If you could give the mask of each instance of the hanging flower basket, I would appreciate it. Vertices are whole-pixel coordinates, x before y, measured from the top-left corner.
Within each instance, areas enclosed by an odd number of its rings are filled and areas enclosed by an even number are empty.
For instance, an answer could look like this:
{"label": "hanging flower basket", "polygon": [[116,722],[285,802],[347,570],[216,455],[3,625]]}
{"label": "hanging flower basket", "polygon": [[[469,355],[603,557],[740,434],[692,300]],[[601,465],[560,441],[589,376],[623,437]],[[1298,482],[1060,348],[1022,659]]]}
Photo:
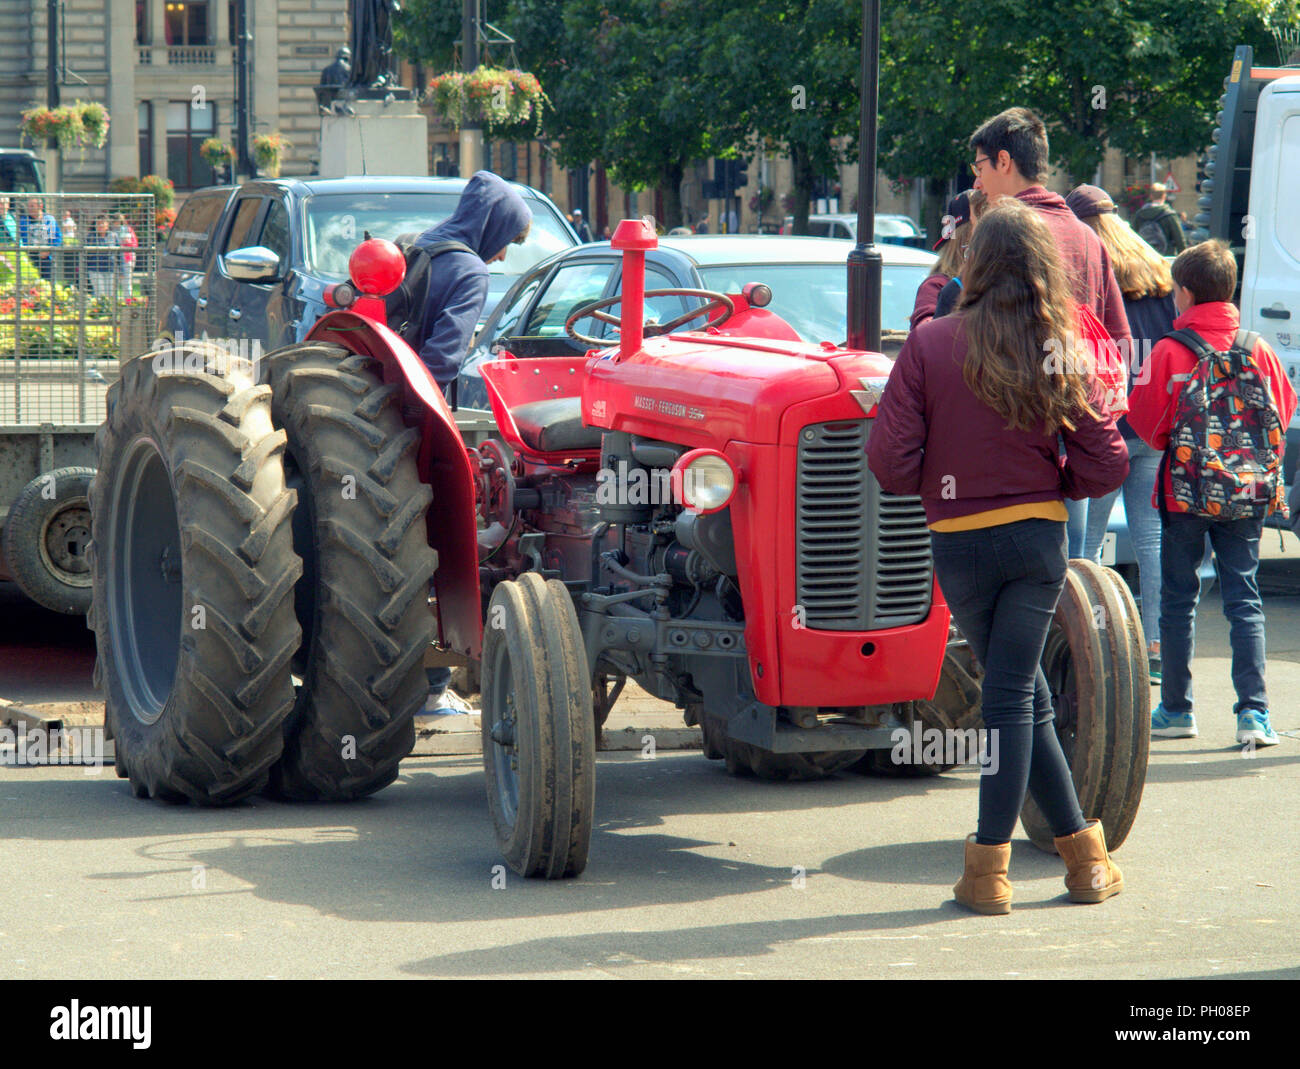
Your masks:
{"label": "hanging flower basket", "polygon": [[102,103],[78,101],[72,106],[79,111],[84,136],[83,145],[88,145],[97,149],[103,148],[106,143],[110,121],[109,111]]}
{"label": "hanging flower basket", "polygon": [[86,147],[101,148],[106,144],[110,120],[108,110],[98,102],[77,101],[72,104],[54,108],[32,108],[23,112],[20,127],[22,138],[37,144],[53,138],[62,152],[74,147],[84,151]]}
{"label": "hanging flower basket", "polygon": [[457,129],[465,123],[480,123],[488,137],[498,140],[524,140],[540,136],[544,109],[550,103],[535,75],[524,71],[481,67],[471,72],[450,72],[434,78],[430,84],[429,100],[435,113]]}
{"label": "hanging flower basket", "polygon": [[203,141],[199,149],[201,158],[211,166],[215,171],[234,163],[236,156],[234,147],[214,137]]}
{"label": "hanging flower basket", "polygon": [[270,178],[279,178],[283,154],[294,147],[292,142],[277,131],[266,134],[255,135],[252,140],[255,162]]}
{"label": "hanging flower basket", "polygon": [[70,106],[62,106],[57,108],[34,108],[23,112],[20,127],[22,137],[38,144],[53,138],[63,152],[83,143],[85,132],[80,111]]}

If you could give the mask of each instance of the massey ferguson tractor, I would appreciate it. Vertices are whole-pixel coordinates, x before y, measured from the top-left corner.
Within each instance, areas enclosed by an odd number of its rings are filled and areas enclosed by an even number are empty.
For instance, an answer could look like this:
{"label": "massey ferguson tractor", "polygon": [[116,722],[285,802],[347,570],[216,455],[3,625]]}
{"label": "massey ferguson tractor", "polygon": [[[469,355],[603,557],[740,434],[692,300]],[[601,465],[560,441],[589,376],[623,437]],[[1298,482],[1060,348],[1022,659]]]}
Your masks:
{"label": "massey ferguson tractor", "polygon": [[[364,241],[307,339],[249,368],[202,342],[135,358],[111,389],[90,502],[97,667],[120,774],[140,797],[223,805],[262,791],[290,800],[343,802],[391,784],[413,744],[413,717],[428,696],[424,662],[432,642],[481,666],[483,754],[488,801],[501,851],[516,873],[557,879],[585,869],[594,820],[597,733],[629,677],[701,727],[705,753],[735,773],[777,779],[831,774],[850,767],[906,774],[937,774],[952,764],[938,748],[898,760],[899,729],[963,731],[980,726],[979,670],[935,582],[921,501],[884,493],[868,469],[864,450],[892,361],[879,352],[879,302],[856,285],[850,259],[849,345],[803,340],[766,306],[772,294],[759,278],[738,293],[644,290],[645,253],[657,243],[650,221],[623,220],[612,241],[624,256],[620,315],[598,302],[573,311],[567,329],[594,347],[582,358],[495,359],[481,368],[500,435],[469,449],[428,369],[385,323],[383,296],[400,284],[405,264],[392,243]],[[1112,571],[1073,561],[1042,659],[1085,816],[1101,818],[1112,849],[1125,841],[1140,800],[1146,771],[1150,697],[1144,636],[1128,589]],[[645,297],[676,294],[700,303],[670,323],[643,324]],[[617,345],[581,338],[575,326],[593,316],[620,327]],[[1051,851],[1051,832],[1031,800],[1021,816],[1030,839]],[[872,186],[862,180],[859,235],[872,235]]]}
{"label": "massey ferguson tractor", "polygon": [[[979,670],[951,620],[933,573],[920,499],[881,492],[863,453],[891,361],[877,353],[803,341],[765,306],[771,294],[759,279],[735,294],[678,291],[703,303],[675,322],[643,325],[644,253],[657,242],[650,221],[623,221],[612,240],[625,253],[620,317],[591,304],[571,315],[620,324],[619,344],[579,358],[497,359],[482,368],[500,436],[468,449],[428,369],[384,323],[382,295],[399,284],[405,266],[395,245],[372,239],[353,253],[351,276],[305,342],[271,353],[261,373],[200,342],[135,358],[112,389],[91,496],[97,661],[119,772],[139,796],[221,805],[264,790],[290,800],[355,800],[390,784],[413,743],[412,718],[426,700],[425,657],[432,640],[481,665],[483,750],[488,799],[502,853],[521,875],[574,876],[586,865],[594,809],[597,733],[628,677],[679,708],[730,772],[802,778],[856,766],[921,775],[944,770],[942,755],[894,764],[898,728],[970,729],[979,726]],[[1132,824],[1144,784],[1149,698],[1145,644],[1128,588],[1106,569],[1073,561],[1042,660],[1083,807],[1119,846]],[[1051,834],[1030,801],[1022,817],[1031,839],[1050,850]]]}

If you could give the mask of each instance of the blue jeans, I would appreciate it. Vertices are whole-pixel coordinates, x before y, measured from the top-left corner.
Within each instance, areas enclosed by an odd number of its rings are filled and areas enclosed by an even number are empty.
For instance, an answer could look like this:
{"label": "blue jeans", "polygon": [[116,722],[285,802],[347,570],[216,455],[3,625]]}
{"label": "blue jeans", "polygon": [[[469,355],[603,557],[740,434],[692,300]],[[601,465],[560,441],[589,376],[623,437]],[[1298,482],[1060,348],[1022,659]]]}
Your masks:
{"label": "blue jeans", "polygon": [[1071,559],[1082,557],[1086,535],[1089,499],[1074,500],[1066,498],[1065,503],[1068,516],[1066,532],[1067,542],[1067,556]]}
{"label": "blue jeans", "polygon": [[431,695],[435,696],[440,695],[450,684],[452,673],[450,667],[426,668],[426,675]]}
{"label": "blue jeans", "polygon": [[1257,573],[1263,518],[1220,521],[1176,512],[1165,517],[1162,529],[1162,589],[1160,623],[1162,670],[1161,699],[1165,710],[1172,713],[1192,713],[1193,700],[1190,664],[1194,650],[1195,613],[1200,591],[1198,571],[1207,532],[1218,562],[1224,613],[1230,625],[1233,682],[1237,697],[1234,714],[1245,708],[1268,709],[1265,685],[1265,620],[1257,580]]}
{"label": "blue jeans", "polygon": [[1144,633],[1148,644],[1159,639],[1159,620],[1161,596],[1161,527],[1158,509],[1152,504],[1152,494],[1162,453],[1136,438],[1125,440],[1129,448],[1130,472],[1122,487],[1128,527],[1139,571],[1139,586],[1141,597],[1141,616]]}
{"label": "blue jeans", "polygon": [[1079,556],[1100,563],[1101,551],[1114,503],[1123,487],[1121,487],[1099,498],[1088,499],[1082,503],[1087,506],[1085,532],[1082,551]]}
{"label": "blue jeans", "polygon": [[954,532],[930,532],[936,576],[953,616],[984,670],[982,704],[984,725],[997,740],[998,771],[980,777],[980,806],[977,843],[993,844],[1009,842],[1028,789],[1056,836],[1072,834],[1085,826],[1069,770],[1055,732],[1051,695],[1039,662],[1066,574],[1065,525],[1058,521],[1031,519],[988,528]]}

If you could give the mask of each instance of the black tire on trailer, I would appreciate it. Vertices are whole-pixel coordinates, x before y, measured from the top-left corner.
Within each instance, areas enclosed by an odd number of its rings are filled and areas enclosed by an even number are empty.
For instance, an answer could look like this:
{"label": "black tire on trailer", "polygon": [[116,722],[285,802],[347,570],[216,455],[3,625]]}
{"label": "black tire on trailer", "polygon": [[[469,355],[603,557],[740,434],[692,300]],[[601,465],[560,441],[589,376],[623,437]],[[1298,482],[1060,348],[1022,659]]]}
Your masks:
{"label": "black tire on trailer", "polygon": [[262,789],[283,745],[282,730],[293,700],[289,663],[301,637],[293,606],[293,586],[302,570],[289,529],[296,496],[285,486],[282,459],[285,435],[272,427],[269,392],[216,347],[192,343],[131,360],[108,392],[108,415],[97,436],[99,467],[90,488],[93,537],[90,549],[94,596],[88,619],[97,641],[96,681],[105,696],[108,727],[115,741],[117,769],[138,797],[226,805]]}
{"label": "black tire on trailer", "polygon": [[511,869],[525,877],[563,878],[579,875],[587,864],[593,820],[595,793],[595,736],[591,678],[582,637],[570,595],[562,583],[529,572],[495,587],[489,607],[482,665],[482,741],[488,801],[498,845]]}
{"label": "black tire on trailer", "polygon": [[48,609],[70,615],[83,615],[89,610],[92,598],[90,566],[85,551],[90,539],[89,486],[95,474],[94,468],[68,467],[46,472],[27,484],[13,500],[3,529],[3,555],[15,582],[29,598]]}
{"label": "black tire on trailer", "polygon": [[[1082,812],[1087,819],[1102,819],[1109,847],[1119,847],[1128,831],[1115,821],[1131,805],[1135,813],[1136,803],[1130,800],[1133,768],[1140,746],[1136,739],[1134,705],[1144,694],[1149,704],[1149,691],[1134,689],[1146,675],[1145,652],[1134,658],[1135,646],[1115,581],[1091,561],[1070,560],[1066,580],[1044,648],[1042,666],[1052,692],[1056,715],[1055,728],[1072,775]],[[1031,796],[1026,798],[1020,820],[1031,842],[1048,853],[1055,853],[1052,830]],[[1112,842],[1112,834],[1124,832]]]}
{"label": "black tire on trailer", "polygon": [[433,491],[420,479],[415,461],[421,432],[405,426],[400,415],[400,385],[384,383],[379,362],[338,347],[308,342],[279,350],[269,356],[275,424],[287,433],[286,476],[299,496],[293,540],[305,567],[294,601],[304,640],[294,660],[295,674],[302,680],[288,725],[283,758],[272,771],[271,793],[293,801],[347,801],[367,796],[392,783],[414,744],[413,718],[429,695],[424,660],[436,627],[427,601],[438,555],[428,546],[426,522]]}
{"label": "black tire on trailer", "polygon": [[722,759],[729,774],[740,777],[754,776],[768,781],[801,781],[821,779],[854,766],[866,757],[867,750],[820,751],[801,753],[774,753],[728,736],[726,721],[705,712],[701,718],[704,754],[709,759]]}

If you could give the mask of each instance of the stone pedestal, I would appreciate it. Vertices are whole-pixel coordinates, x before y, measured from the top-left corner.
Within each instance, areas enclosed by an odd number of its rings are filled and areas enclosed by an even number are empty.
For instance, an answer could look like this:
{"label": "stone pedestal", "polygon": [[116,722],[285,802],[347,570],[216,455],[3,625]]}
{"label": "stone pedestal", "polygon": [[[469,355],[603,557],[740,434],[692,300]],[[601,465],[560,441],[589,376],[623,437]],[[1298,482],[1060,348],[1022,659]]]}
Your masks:
{"label": "stone pedestal", "polygon": [[354,115],[330,114],[321,116],[320,176],[326,178],[372,175],[428,176],[427,120],[413,100],[395,100],[387,104],[382,101],[356,100],[348,104]]}

